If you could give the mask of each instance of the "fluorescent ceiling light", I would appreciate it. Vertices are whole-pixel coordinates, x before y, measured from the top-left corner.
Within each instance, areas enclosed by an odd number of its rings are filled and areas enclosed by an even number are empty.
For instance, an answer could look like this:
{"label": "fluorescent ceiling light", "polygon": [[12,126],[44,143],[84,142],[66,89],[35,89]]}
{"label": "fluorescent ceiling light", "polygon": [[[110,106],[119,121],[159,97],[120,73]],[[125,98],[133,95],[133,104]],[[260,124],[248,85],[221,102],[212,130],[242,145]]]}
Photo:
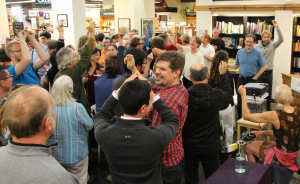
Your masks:
{"label": "fluorescent ceiling light", "polygon": [[35,0],[28,0],[26,1],[20,1],[10,2],[6,2],[6,4],[15,4],[26,3],[35,2]]}

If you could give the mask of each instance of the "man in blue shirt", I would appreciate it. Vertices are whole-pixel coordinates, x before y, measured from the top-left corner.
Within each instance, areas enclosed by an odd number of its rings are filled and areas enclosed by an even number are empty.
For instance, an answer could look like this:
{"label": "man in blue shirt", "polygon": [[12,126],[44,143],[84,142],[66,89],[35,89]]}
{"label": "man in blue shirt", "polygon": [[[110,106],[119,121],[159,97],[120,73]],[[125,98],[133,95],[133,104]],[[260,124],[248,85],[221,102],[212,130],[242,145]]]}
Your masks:
{"label": "man in blue shirt", "polygon": [[[237,56],[236,54],[235,64],[231,65],[228,65],[229,68],[238,69],[236,68],[240,67],[239,74],[240,74],[238,80],[236,89],[238,89],[240,85],[244,85],[248,83],[257,83],[257,80],[262,73],[266,70],[267,66],[263,56],[261,52],[253,47],[254,44],[256,39],[255,35],[251,34],[247,34],[246,37],[245,44],[245,48],[242,49],[238,51]],[[241,108],[242,106],[241,101],[241,97],[238,93],[238,115],[240,119],[241,117]]]}
{"label": "man in blue shirt", "polygon": [[[11,66],[7,69],[9,72],[13,77],[13,85],[20,83],[22,83],[26,85],[35,84],[40,85],[40,81],[36,71],[43,66],[47,62],[48,58],[46,54],[42,48],[39,44],[35,39],[35,36],[33,32],[25,30],[24,30],[19,33],[20,41],[16,41],[10,42],[5,46],[5,51],[7,55],[11,58],[12,62],[12,66]],[[35,61],[31,61],[30,52],[25,40],[26,36],[27,36],[39,55],[39,59]]]}

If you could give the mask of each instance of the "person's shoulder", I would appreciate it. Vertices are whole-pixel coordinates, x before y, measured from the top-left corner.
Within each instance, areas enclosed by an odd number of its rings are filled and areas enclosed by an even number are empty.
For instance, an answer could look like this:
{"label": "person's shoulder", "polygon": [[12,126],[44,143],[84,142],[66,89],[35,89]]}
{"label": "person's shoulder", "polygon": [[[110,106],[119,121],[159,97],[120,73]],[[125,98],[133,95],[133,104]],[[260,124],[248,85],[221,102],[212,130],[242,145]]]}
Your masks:
{"label": "person's shoulder", "polygon": [[121,76],[121,77],[115,79],[113,83],[113,89],[116,89],[120,87],[127,78],[125,76]]}

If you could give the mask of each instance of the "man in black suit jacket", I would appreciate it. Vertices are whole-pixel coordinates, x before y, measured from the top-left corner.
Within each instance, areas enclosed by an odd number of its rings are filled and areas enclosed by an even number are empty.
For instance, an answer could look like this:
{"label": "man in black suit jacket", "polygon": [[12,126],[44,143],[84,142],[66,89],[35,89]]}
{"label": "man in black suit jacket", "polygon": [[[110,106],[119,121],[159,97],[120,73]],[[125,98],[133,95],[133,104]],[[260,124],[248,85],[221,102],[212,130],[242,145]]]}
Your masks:
{"label": "man in black suit jacket", "polygon": [[[110,170],[112,183],[129,183],[158,184],[162,183],[161,168],[161,161],[160,157],[164,149],[172,141],[178,130],[179,121],[176,116],[168,106],[160,99],[159,95],[155,95],[146,79],[144,79],[140,73],[138,72],[129,77],[119,89],[115,91],[98,111],[95,117],[95,137],[98,143],[103,150],[107,158]],[[153,106],[159,113],[164,124],[153,127],[148,127],[152,122],[151,120],[143,117],[147,116]],[[110,121],[111,114],[118,103],[122,106],[124,113],[120,118],[116,117],[117,121],[116,125],[111,125]],[[143,80],[133,80],[137,77]]]}
{"label": "man in black suit jacket", "polygon": [[195,183],[199,183],[198,171],[199,161],[201,161],[206,179],[215,171],[219,168],[219,157],[218,153],[221,148],[219,130],[220,125],[219,116],[219,110],[228,106],[232,98],[232,90],[226,73],[227,69],[227,63],[221,61],[219,68],[222,89],[213,88],[207,83],[209,78],[208,67],[201,63],[197,63],[190,68],[191,74],[190,78],[194,85],[188,89],[189,97],[188,105],[189,105],[186,122],[183,128],[183,146],[185,154],[185,169],[184,171],[186,184]]}

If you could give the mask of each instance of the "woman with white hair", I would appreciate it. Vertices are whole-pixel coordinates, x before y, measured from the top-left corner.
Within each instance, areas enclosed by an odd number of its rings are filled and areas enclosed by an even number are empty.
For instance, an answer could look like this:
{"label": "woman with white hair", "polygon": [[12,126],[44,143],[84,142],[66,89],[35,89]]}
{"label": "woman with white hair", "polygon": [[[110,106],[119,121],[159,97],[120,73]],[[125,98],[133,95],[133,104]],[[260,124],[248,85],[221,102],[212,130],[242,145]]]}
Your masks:
{"label": "woman with white hair", "polygon": [[63,75],[55,80],[52,90],[51,95],[55,105],[56,126],[52,134],[49,139],[50,143],[58,142],[57,147],[53,151],[53,155],[60,164],[69,172],[73,174],[77,177],[81,184],[87,183],[88,161],[88,145],[85,133],[91,130],[93,126],[93,120],[90,118],[82,104],[76,102],[72,95],[74,85],[72,80],[68,75]]}
{"label": "woman with white hair", "polygon": [[296,157],[299,149],[300,143],[299,145],[300,138],[299,134],[300,124],[300,112],[298,108],[290,106],[293,99],[291,88],[283,84],[278,86],[275,92],[275,99],[278,103],[276,111],[269,111],[262,113],[250,114],[248,110],[246,99],[246,90],[244,86],[240,86],[238,90],[242,98],[242,107],[243,119],[258,123],[271,123],[273,130],[269,131],[263,131],[253,132],[257,138],[263,135],[270,136],[275,136],[276,140],[275,143],[264,141],[254,141],[249,145],[246,148],[248,159],[251,162],[257,162],[257,158],[266,165],[270,165],[273,163],[283,166],[292,171],[298,171],[298,167],[296,164]]}

